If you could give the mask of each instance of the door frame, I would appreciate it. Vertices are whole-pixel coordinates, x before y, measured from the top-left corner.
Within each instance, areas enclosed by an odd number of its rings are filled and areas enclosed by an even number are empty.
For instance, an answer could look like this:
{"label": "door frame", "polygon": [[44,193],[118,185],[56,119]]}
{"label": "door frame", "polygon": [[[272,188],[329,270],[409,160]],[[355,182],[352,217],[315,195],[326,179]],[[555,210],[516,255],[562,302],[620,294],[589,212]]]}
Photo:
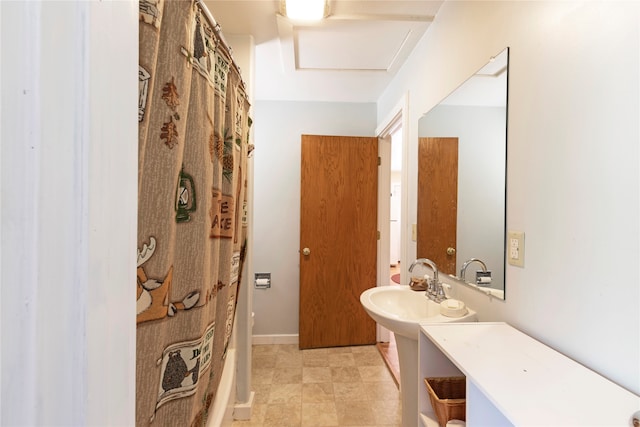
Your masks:
{"label": "door frame", "polygon": [[[390,190],[389,185],[390,181],[391,155],[391,134],[402,126],[401,210],[400,214],[401,222],[401,251],[400,255],[401,275],[400,283],[405,283],[407,273],[405,268],[407,256],[408,230],[408,194],[406,190],[408,186],[408,169],[409,115],[409,95],[407,91],[402,97],[386,118],[376,129],[376,134],[379,139],[379,148],[380,164],[378,176],[378,229],[381,235],[378,241],[377,268],[377,286],[388,286],[390,275],[390,256],[389,252],[390,242]],[[376,337],[378,342],[390,342],[390,331],[378,324],[376,324]]]}

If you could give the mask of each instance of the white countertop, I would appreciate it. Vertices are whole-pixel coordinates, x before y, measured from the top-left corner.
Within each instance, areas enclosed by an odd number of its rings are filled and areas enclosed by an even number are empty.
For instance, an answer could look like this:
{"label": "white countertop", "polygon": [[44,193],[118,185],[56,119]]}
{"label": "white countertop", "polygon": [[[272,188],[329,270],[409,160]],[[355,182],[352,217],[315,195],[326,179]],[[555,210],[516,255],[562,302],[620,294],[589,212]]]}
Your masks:
{"label": "white countertop", "polygon": [[592,425],[615,426],[630,426],[630,419],[634,412],[640,410],[640,397],[626,390],[598,374],[505,323],[479,323],[422,324],[421,330],[476,386],[497,409],[515,426],[537,426],[544,425],[567,426],[588,426]]}

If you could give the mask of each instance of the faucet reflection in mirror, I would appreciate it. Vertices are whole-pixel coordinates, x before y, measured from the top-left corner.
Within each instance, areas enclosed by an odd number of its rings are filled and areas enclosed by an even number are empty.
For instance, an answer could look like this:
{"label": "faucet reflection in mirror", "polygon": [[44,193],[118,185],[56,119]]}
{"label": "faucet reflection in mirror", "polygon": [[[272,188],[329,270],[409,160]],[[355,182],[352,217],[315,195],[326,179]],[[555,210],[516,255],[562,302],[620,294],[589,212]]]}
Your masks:
{"label": "faucet reflection in mirror", "polygon": [[[509,53],[508,48],[495,57],[448,96],[420,118],[418,125],[419,146],[418,181],[424,182],[420,175],[429,176],[431,169],[440,163],[439,157],[430,161],[422,157],[420,149],[435,144],[444,148],[456,144],[457,148],[449,161],[456,169],[455,175],[443,177],[454,182],[452,190],[434,203],[429,201],[440,188],[433,189],[419,183],[417,193],[418,217],[416,258],[426,258],[434,260],[442,271],[464,281],[458,274],[464,261],[473,258],[481,259],[491,272],[491,279],[482,270],[476,280],[469,280],[473,287],[501,298],[504,294],[506,181],[508,64]],[[441,212],[450,199],[455,206],[445,222],[426,222],[425,218],[433,217],[433,212]],[[447,255],[448,246],[456,249],[454,256]],[[455,264],[452,268],[444,268],[452,257]],[[443,235],[442,230],[452,229],[451,235]]]}
{"label": "faucet reflection in mirror", "polygon": [[428,267],[432,269],[433,273],[433,278],[427,279],[427,289],[425,295],[430,299],[436,302],[440,302],[446,299],[445,293],[442,284],[439,279],[439,274],[438,269],[435,263],[429,259],[423,258],[419,258],[414,261],[410,266],[408,271],[412,272],[415,266],[420,264]]}

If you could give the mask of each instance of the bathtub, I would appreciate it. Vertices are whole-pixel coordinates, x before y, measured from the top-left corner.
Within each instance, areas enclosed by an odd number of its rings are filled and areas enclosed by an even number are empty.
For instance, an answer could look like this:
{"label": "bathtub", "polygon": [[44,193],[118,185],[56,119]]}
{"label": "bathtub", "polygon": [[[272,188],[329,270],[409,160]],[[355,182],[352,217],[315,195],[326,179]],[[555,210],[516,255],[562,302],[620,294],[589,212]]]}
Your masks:
{"label": "bathtub", "polygon": [[207,423],[207,427],[224,427],[231,426],[233,419],[233,414],[235,402],[236,376],[237,356],[237,352],[235,348],[229,348],[226,356],[221,379],[215,399],[210,408]]}

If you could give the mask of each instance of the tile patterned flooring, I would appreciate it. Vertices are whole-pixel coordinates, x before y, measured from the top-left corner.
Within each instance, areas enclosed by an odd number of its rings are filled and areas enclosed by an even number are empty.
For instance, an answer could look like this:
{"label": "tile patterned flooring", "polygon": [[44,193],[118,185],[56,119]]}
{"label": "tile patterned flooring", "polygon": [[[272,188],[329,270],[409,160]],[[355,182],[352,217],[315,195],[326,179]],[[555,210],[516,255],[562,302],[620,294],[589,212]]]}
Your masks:
{"label": "tile patterned flooring", "polygon": [[397,352],[397,348],[393,332],[390,332],[390,342],[378,342],[376,346],[384,361],[391,374],[394,381],[396,385],[400,388],[400,372],[399,361]]}
{"label": "tile patterned flooring", "polygon": [[401,404],[399,391],[375,345],[304,350],[299,350],[297,345],[253,345],[252,372],[255,396],[252,420],[233,422],[232,427],[252,426],[401,426]]}

